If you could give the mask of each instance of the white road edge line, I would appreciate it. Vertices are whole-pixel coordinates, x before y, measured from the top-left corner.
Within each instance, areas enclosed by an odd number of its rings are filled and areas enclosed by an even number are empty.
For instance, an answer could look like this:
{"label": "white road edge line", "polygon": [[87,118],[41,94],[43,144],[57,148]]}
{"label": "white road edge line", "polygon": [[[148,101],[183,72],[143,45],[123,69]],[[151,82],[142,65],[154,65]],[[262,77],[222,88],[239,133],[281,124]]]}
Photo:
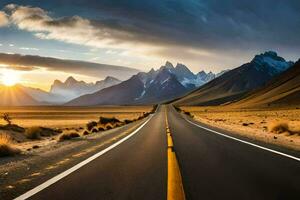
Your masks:
{"label": "white road edge line", "polygon": [[184,119],[189,122],[189,123],[206,130],[217,134],[230,139],[246,144],[262,149],[279,155],[284,156],[291,159],[298,161],[300,161],[300,158],[284,153],[271,149],[258,145],[253,143],[236,138],[225,134],[223,134],[219,132],[202,126],[191,121],[187,119]]}
{"label": "white road edge line", "polygon": [[103,150],[97,153],[92,156],[81,162],[69,169],[61,173],[32,189],[20,196],[14,199],[17,200],[24,200],[32,196],[41,191],[60,180],[79,169],[80,168],[89,163],[95,159],[106,153],[119,145],[130,138],[134,135],[141,129],[151,120],[154,115],[153,113],[150,118],[134,131],[129,135],[127,136],[115,143]]}

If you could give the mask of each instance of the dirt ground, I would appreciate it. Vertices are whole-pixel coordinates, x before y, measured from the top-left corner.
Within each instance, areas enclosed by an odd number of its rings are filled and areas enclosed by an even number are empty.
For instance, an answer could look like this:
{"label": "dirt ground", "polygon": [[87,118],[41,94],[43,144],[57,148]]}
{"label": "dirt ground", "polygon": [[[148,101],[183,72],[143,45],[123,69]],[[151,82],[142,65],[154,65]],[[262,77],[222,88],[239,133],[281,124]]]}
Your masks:
{"label": "dirt ground", "polygon": [[[60,129],[63,133],[46,137],[42,137],[39,139],[30,139],[26,138],[25,133],[9,130],[0,130],[0,141],[3,136],[8,136],[12,147],[19,149],[23,153],[29,152],[37,149],[44,148],[50,145],[53,145],[57,143],[61,134],[75,132],[82,136],[84,131],[86,130],[86,124],[91,121],[98,121],[100,116],[105,117],[115,117],[121,121],[128,120],[133,120],[143,115],[144,112],[150,112],[153,108],[152,106],[148,106],[104,107],[52,107],[47,107],[0,107],[0,116],[3,116],[3,113],[8,113],[12,119],[12,123],[24,128],[37,127],[35,126],[56,129]],[[6,123],[1,117],[0,125],[5,125]]]}
{"label": "dirt ground", "polygon": [[[206,124],[228,130],[232,131],[234,134],[238,134],[249,138],[266,142],[289,148],[295,150],[300,151],[300,109],[292,108],[257,109],[248,110],[234,109],[230,109],[223,107],[181,107],[182,110],[189,112],[193,115],[194,119]],[[290,131],[280,133],[272,131],[272,127],[277,124],[281,124],[282,123],[287,125]]]}
{"label": "dirt ground", "polygon": [[[54,128],[71,127],[76,126],[80,126],[92,120],[98,120],[100,116],[105,117],[115,117],[121,120],[128,119],[132,120],[140,116],[144,112],[148,112],[153,108],[150,106],[130,106],[100,107],[74,107],[52,106],[39,106],[37,107],[0,107],[0,117],[4,113],[8,113],[11,117],[13,123],[18,125],[22,127],[41,126]],[[6,124],[1,117],[0,124]]]}

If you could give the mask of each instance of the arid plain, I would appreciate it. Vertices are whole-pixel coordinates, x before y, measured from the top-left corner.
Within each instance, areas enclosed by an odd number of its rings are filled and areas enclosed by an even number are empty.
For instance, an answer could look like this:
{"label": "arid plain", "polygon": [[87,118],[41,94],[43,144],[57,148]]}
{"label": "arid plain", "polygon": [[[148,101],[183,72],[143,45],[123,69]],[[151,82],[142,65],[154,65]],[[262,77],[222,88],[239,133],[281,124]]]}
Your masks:
{"label": "arid plain", "polygon": [[193,106],[180,108],[184,111],[190,113],[192,117],[196,120],[206,124],[228,130],[232,133],[260,141],[286,147],[295,150],[300,150],[300,119],[299,121],[300,112],[300,108],[267,108],[245,109],[239,109],[228,106],[200,107]]}

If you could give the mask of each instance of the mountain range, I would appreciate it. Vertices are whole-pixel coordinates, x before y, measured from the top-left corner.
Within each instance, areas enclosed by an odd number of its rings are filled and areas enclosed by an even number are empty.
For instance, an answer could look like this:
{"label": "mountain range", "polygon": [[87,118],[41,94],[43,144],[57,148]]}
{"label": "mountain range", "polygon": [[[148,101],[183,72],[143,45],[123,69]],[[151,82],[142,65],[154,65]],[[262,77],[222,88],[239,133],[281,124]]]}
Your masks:
{"label": "mountain range", "polygon": [[294,65],[284,72],[270,81],[267,85],[259,89],[252,92],[246,97],[241,100],[230,105],[231,106],[241,108],[251,108],[275,106],[286,106],[284,107],[293,106],[299,106],[300,104],[300,59]]}
{"label": "mountain range", "polygon": [[237,100],[241,98],[248,93],[261,87],[262,87],[273,78],[286,70],[294,64],[293,62],[287,61],[283,58],[279,56],[274,51],[269,51],[262,54],[256,56],[248,63],[242,65],[220,76],[180,99],[173,103],[180,105],[200,105],[204,106],[226,104]]}
{"label": "mountain range", "polygon": [[95,83],[87,83],[83,81],[78,81],[74,78],[71,76],[64,81],[66,82],[62,82],[59,80],[55,80],[53,84],[51,85],[50,94],[52,94],[58,96],[63,96],[65,101],[66,102],[83,95],[93,93],[100,90],[120,83],[121,81],[113,77],[109,76],[104,79],[105,80],[98,81]]}
{"label": "mountain range", "polygon": [[212,80],[216,75],[212,73],[206,73],[203,71],[197,74],[192,73],[184,64],[177,64],[175,68],[168,60],[165,65],[156,70],[152,69],[148,72],[141,72],[133,76],[129,79],[121,83],[111,87],[106,88],[95,93],[81,96],[67,103],[68,106],[82,106],[105,105],[128,105],[151,104],[161,103],[181,96]]}
{"label": "mountain range", "polygon": [[10,106],[31,105],[54,105],[79,106],[112,105],[138,105],[155,104],[173,101],[174,104],[181,105],[202,105],[206,106],[215,105],[227,105],[248,107],[252,105],[258,105],[263,106],[273,104],[282,104],[288,99],[295,104],[296,99],[299,95],[298,91],[299,81],[299,60],[296,64],[281,57],[272,51],[269,51],[255,56],[251,61],[231,70],[226,70],[216,74],[211,72],[207,73],[202,71],[196,74],[192,72],[184,65],[179,63],[174,67],[172,63],[168,62],[156,70],[152,69],[148,72],[140,72],[134,75],[125,81],[121,81],[113,77],[109,76],[102,80],[95,83],[87,83],[83,81],[79,81],[72,77],[67,78],[64,82],[57,80],[54,81],[49,92],[38,89],[23,86],[19,84],[13,87],[0,86],[0,105]]}
{"label": "mountain range", "polygon": [[121,81],[113,77],[108,76],[104,80],[98,81],[95,83],[87,83],[83,81],[78,81],[74,78],[70,76],[63,82],[56,80],[53,83],[49,92],[39,89],[25,86],[18,84],[12,87],[8,87],[0,84],[0,106],[11,106],[48,105],[59,105],[67,102],[74,98],[78,97],[82,95],[91,93],[116,84],[120,83]]}

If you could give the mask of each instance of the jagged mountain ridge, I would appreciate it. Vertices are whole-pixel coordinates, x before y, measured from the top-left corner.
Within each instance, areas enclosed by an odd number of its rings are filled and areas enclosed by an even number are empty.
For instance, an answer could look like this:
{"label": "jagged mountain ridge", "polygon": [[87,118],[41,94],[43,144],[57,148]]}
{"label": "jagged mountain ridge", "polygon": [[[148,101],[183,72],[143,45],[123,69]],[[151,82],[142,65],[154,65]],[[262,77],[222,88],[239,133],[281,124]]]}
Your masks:
{"label": "jagged mountain ridge", "polygon": [[77,81],[74,77],[70,76],[63,82],[59,80],[55,80],[53,84],[51,86],[50,93],[53,94],[65,97],[67,101],[73,99],[82,95],[87,94],[93,93],[100,90],[120,83],[121,81],[113,77],[109,76],[104,79],[105,80],[98,81],[95,83],[87,83],[83,81]]}
{"label": "jagged mountain ridge", "polygon": [[278,76],[274,78],[263,87],[259,89],[254,91],[247,96],[241,100],[230,105],[231,106],[241,108],[245,108],[277,106],[282,106],[286,107],[293,106],[299,106],[300,104],[300,59],[291,67]]}
{"label": "jagged mountain ridge", "polygon": [[286,70],[293,65],[293,62],[287,61],[272,51],[269,51],[262,54],[255,56],[251,61],[225,73],[217,78],[204,85],[195,91],[180,99],[175,102],[175,104],[182,105],[218,105],[231,102],[236,100],[240,98],[247,93],[259,88],[263,86],[274,77]]}
{"label": "jagged mountain ridge", "polygon": [[[69,102],[65,105],[80,106],[104,105],[108,104],[113,105],[117,104],[122,105],[128,105],[149,104],[165,102],[181,96],[210,80],[216,76],[211,76],[212,73],[208,73],[202,72],[203,76],[199,77],[193,73],[185,66],[181,64],[177,64],[175,68],[172,63],[168,62],[157,70],[152,69],[148,72],[141,72],[135,75],[128,80],[117,85],[104,89],[92,94],[84,95]],[[135,91],[129,86],[135,81],[137,91]]]}

